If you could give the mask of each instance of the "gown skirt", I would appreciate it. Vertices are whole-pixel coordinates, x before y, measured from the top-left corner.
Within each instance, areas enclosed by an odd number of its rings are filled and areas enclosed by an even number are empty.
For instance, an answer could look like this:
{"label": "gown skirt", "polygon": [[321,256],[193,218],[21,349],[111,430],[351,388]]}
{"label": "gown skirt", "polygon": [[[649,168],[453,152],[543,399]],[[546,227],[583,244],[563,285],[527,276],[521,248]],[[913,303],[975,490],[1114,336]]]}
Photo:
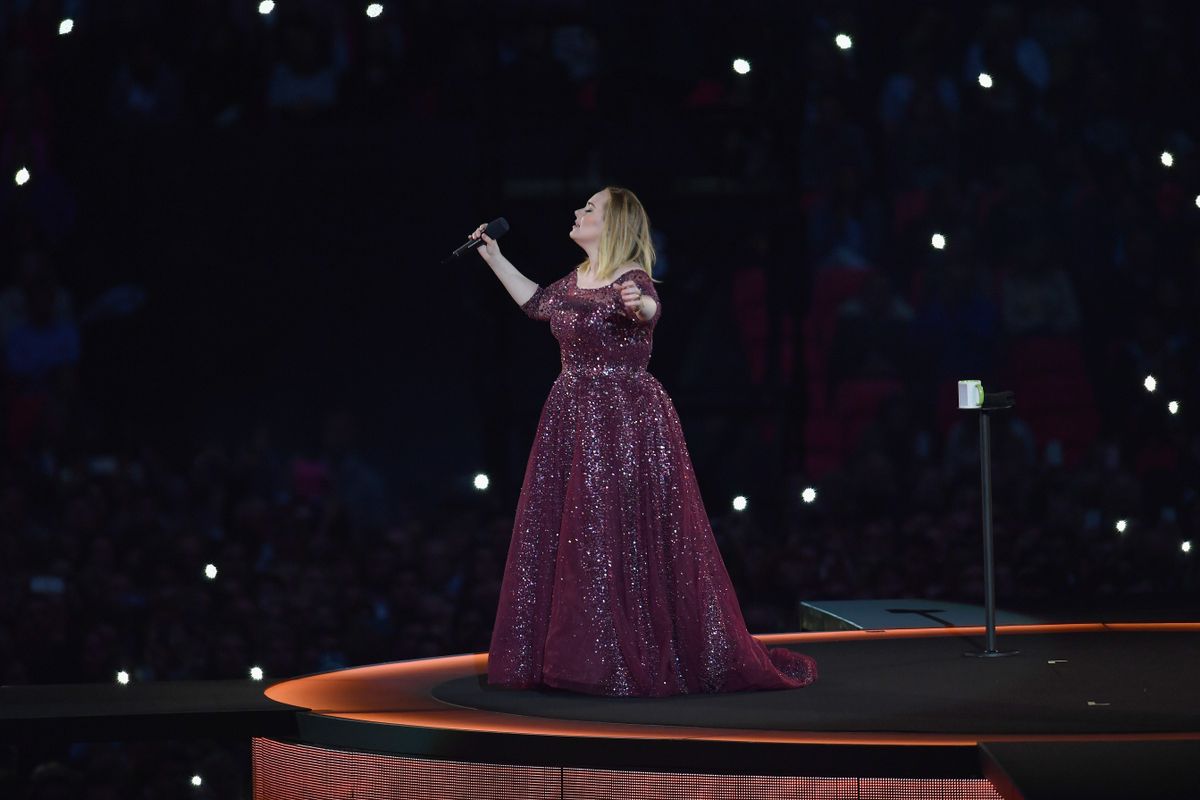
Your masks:
{"label": "gown skirt", "polygon": [[[654,328],[663,311],[655,286],[644,269],[631,268],[606,287],[579,288],[574,271],[549,286],[540,286],[521,309],[533,319],[548,320],[561,349],[562,366],[541,412],[518,501],[488,658],[488,684],[513,688],[549,687],[606,696],[644,696],[801,688],[818,677],[813,658],[784,648],[768,648],[749,634],[702,501],[676,410],[661,383],[647,371]],[[651,320],[639,321],[624,311],[618,286],[632,280],[659,305]]]}

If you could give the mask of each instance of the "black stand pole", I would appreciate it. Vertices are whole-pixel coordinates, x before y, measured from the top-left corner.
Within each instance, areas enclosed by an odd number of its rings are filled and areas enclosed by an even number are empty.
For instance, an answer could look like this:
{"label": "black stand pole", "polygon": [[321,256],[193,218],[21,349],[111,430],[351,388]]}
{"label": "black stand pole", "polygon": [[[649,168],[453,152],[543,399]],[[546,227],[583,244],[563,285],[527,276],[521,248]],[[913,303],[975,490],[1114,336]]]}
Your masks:
{"label": "black stand pole", "polygon": [[992,519],[990,452],[990,410],[980,408],[979,416],[981,472],[985,602],[986,648],[983,652],[969,651],[963,655],[975,657],[997,657],[1014,655],[1020,651],[998,651],[996,644],[996,621],[994,561]]}

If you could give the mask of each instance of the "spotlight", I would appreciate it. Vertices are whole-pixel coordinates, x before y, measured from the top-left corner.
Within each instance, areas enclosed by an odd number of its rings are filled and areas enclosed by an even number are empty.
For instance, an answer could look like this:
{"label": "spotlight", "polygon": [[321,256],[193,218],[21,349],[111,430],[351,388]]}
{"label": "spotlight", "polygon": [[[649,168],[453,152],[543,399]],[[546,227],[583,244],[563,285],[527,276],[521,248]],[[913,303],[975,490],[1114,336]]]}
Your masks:
{"label": "spotlight", "polygon": [[1198,196],[1195,199],[1195,203],[1199,208],[1200,206],[1200,195],[1196,195]]}
{"label": "spotlight", "polygon": [[366,13],[368,17],[373,18],[379,17],[383,11],[383,5],[380,3],[372,3],[367,6]]}
{"label": "spotlight", "polygon": [[732,64],[733,71],[740,75],[747,75],[751,70],[751,66],[749,61],[743,58],[735,58]]}
{"label": "spotlight", "polygon": [[1153,393],[1156,389],[1157,385],[1157,381],[1153,375],[1148,375],[1145,379],[1143,385],[1147,391]]}
{"label": "spotlight", "polygon": [[1172,167],[1174,162],[1173,155],[1168,151],[1164,151],[1160,156],[1160,160],[1163,166],[1168,167]]}
{"label": "spotlight", "polygon": [[835,43],[837,47],[843,50],[847,50],[851,49],[853,45],[853,41],[851,37],[844,33],[840,33],[835,38]]}
{"label": "spotlight", "polygon": [[941,250],[945,248],[946,244],[946,239],[944,235],[940,233],[934,233],[931,239],[931,245],[936,249]]}
{"label": "spotlight", "polygon": [[250,678],[255,681],[260,681],[264,678],[264,673],[261,667],[257,666],[252,666],[249,671]]}
{"label": "spotlight", "polygon": [[118,684],[123,685],[128,685],[130,682],[130,676],[128,672],[124,670],[121,670],[116,673],[116,680]]}
{"label": "spotlight", "polygon": [[203,783],[203,778],[198,774],[196,774],[191,777],[190,782],[192,786],[196,787],[200,787]]}
{"label": "spotlight", "polygon": [[475,489],[482,491],[488,488],[490,482],[488,476],[483,473],[479,473],[474,476],[473,483]]}
{"label": "spotlight", "polygon": [[258,6],[258,12],[263,16],[271,14],[275,7],[273,0],[262,0]]}
{"label": "spotlight", "polygon": [[746,497],[741,495],[733,497],[732,506],[735,511],[743,511],[746,509],[748,502]]}
{"label": "spotlight", "polygon": [[218,571],[217,567],[213,564],[209,563],[204,568],[204,574],[207,579],[213,580],[217,577]]}
{"label": "spotlight", "polygon": [[14,180],[17,185],[21,186],[25,184],[29,181],[31,176],[29,170],[22,166],[15,174]]}
{"label": "spotlight", "polygon": [[1181,543],[1181,548],[1182,552],[1187,553],[1191,553],[1192,545],[1190,540],[1186,540]]}
{"label": "spotlight", "polygon": [[1127,529],[1128,525],[1126,519],[1121,519],[1116,521],[1115,528],[1118,533],[1124,533]]}
{"label": "spotlight", "polygon": [[814,502],[817,497],[817,493],[814,487],[807,487],[802,491],[801,496],[803,502],[810,504]]}
{"label": "spotlight", "polygon": [[985,72],[981,72],[978,76],[978,83],[982,88],[989,89],[993,87],[993,80],[991,75]]}
{"label": "spotlight", "polygon": [[1168,410],[1170,414],[1175,415],[1178,413],[1180,405],[1178,401],[1173,400],[1168,403]]}
{"label": "spotlight", "polygon": [[60,35],[65,35],[72,32],[74,24],[72,19],[66,18],[60,22],[58,31]]}

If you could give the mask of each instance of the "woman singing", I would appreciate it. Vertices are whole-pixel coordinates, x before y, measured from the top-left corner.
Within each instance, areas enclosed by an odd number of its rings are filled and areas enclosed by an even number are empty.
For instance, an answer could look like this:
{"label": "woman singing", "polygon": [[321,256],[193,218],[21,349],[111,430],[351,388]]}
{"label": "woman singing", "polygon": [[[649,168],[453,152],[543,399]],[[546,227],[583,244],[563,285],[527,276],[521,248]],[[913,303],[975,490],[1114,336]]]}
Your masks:
{"label": "woman singing", "polygon": [[560,346],[562,367],[542,410],[520,493],[489,653],[488,683],[517,689],[544,686],[600,695],[643,696],[804,687],[817,679],[816,663],[810,657],[782,648],[768,649],[749,634],[703,505],[676,411],[663,386],[647,371],[654,328],[663,311],[651,275],[655,258],[648,217],[637,197],[627,189],[607,186],[577,211],[569,236],[587,255],[578,267],[547,287],[539,286],[521,274],[480,226],[471,236],[485,241],[477,250],[527,316],[548,322]]}

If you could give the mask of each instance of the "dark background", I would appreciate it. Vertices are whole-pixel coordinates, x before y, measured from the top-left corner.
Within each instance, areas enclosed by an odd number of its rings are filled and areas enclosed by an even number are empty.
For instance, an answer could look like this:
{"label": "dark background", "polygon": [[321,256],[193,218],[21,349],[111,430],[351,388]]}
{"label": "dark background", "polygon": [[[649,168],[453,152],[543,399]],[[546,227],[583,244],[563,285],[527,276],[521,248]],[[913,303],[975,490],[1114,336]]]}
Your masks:
{"label": "dark background", "polygon": [[[896,597],[981,601],[976,419],[955,409],[954,382],[965,377],[1017,392],[1018,409],[996,420],[994,454],[999,604],[1054,618],[1183,617],[1196,609],[1195,555],[1182,548],[1197,537],[1196,318],[1200,253],[1195,87],[1200,16],[1192,3],[469,3],[391,2],[372,20],[361,3],[284,0],[266,17],[249,0],[21,0],[0,5],[0,339],[4,346],[0,480],[0,683],[108,682],[122,668],[139,681],[241,677],[256,663],[273,679],[354,664],[486,649],[525,459],[559,356],[547,327],[523,316],[479,257],[440,263],[478,224],[502,215],[513,225],[501,248],[530,279],[549,284],[583,257],[567,237],[573,210],[606,184],[630,187],[644,202],[654,227],[663,311],[650,367],[676,401],[709,514],[752,631],[796,630],[801,599]],[[246,787],[244,742],[6,751],[1,793],[27,797],[234,796]],[[204,763],[212,779],[199,791],[185,782]]]}

